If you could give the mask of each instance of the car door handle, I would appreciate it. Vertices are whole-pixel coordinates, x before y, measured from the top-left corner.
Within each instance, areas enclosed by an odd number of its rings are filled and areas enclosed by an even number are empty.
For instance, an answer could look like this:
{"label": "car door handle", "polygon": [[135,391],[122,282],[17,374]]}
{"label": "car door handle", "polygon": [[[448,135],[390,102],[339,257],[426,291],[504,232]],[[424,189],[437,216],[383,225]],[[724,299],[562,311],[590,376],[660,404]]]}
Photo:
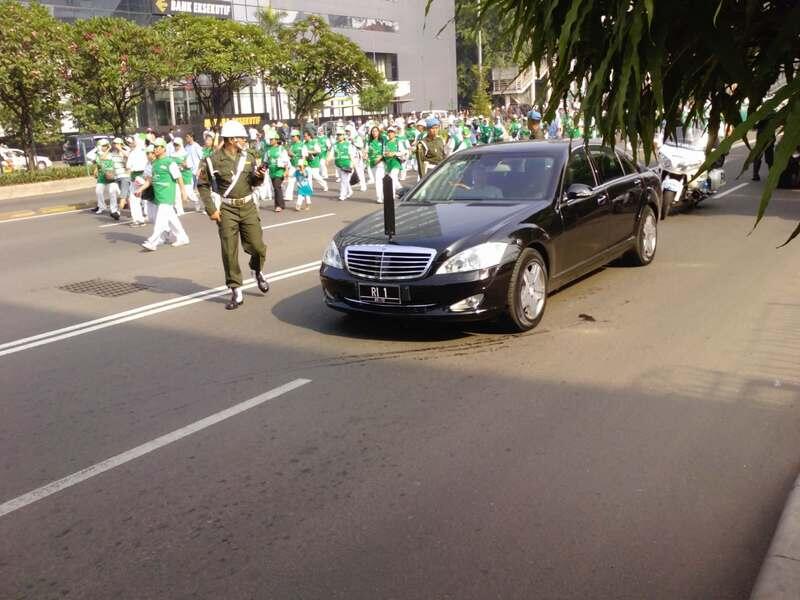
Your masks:
{"label": "car door handle", "polygon": [[605,204],[608,199],[608,195],[604,194],[600,194],[602,195],[597,196],[597,205],[601,205]]}
{"label": "car door handle", "polygon": [[642,185],[642,179],[640,178],[638,178],[633,181],[634,186],[636,186],[638,187]]}

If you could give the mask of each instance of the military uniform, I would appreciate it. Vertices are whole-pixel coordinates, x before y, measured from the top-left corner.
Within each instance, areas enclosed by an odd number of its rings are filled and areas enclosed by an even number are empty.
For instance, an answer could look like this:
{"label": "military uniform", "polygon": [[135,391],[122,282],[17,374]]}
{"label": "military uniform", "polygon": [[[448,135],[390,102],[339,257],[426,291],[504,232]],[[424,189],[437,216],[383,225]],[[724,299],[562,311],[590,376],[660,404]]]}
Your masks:
{"label": "military uniform", "polygon": [[433,139],[426,137],[419,140],[417,144],[417,160],[420,171],[420,177],[424,177],[428,170],[437,167],[445,158],[445,149],[444,142],[441,137],[435,136]]}
{"label": "military uniform", "polygon": [[[258,207],[253,198],[253,188],[261,184],[263,176],[256,171],[256,161],[250,153],[240,150],[231,155],[222,148],[211,154],[208,160],[204,160],[198,173],[198,191],[209,217],[219,210],[221,216],[218,226],[226,284],[235,292],[243,283],[238,258],[238,243],[241,236],[243,250],[250,255],[249,266],[259,277],[265,263],[266,253]],[[218,210],[212,197],[213,187],[219,195],[221,202]],[[242,155],[244,157],[241,173],[231,189]],[[213,169],[213,174],[209,168],[209,160]]]}

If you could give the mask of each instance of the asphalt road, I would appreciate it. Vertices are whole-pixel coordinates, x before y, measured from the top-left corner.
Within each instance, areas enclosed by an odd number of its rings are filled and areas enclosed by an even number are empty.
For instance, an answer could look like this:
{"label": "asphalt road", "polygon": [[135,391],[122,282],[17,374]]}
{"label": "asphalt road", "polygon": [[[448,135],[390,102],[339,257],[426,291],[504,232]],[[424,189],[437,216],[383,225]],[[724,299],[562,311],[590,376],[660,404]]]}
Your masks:
{"label": "asphalt road", "polygon": [[[315,264],[335,230],[377,207],[363,198],[337,203],[332,194],[316,196],[312,213],[262,213],[269,248],[268,271],[277,275],[267,298],[250,288],[240,311],[224,311],[225,298],[202,292],[224,284],[215,229],[202,214],[183,217],[192,244],[144,254],[138,244],[150,233],[83,212],[0,224],[0,251],[5,258],[0,296],[0,523],[0,598],[19,599],[460,599],[742,599],[750,592],[800,461],[800,243],[777,249],[800,219],[800,192],[779,191],[764,222],[748,237],[761,184],[752,183],[661,224],[657,257],[649,268],[607,267],[551,296],[543,323],[528,335],[508,335],[490,325],[458,329],[350,319],[323,307]],[[63,291],[60,286],[97,278],[140,284],[146,289],[110,298]]]}

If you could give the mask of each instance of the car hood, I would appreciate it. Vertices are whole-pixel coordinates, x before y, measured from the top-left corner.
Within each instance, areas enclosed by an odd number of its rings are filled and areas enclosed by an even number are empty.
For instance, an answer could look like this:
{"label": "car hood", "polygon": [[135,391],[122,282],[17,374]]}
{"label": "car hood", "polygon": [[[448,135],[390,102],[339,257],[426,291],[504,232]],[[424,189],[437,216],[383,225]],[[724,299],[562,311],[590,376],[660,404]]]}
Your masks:
{"label": "car hood", "polygon": [[478,201],[428,204],[399,204],[396,208],[396,234],[390,242],[384,232],[384,221],[383,210],[372,213],[348,226],[337,235],[337,242],[342,247],[354,244],[394,244],[434,248],[439,251],[455,246],[460,246],[459,242],[463,241],[465,246],[484,241],[507,222],[523,220],[545,206],[548,202],[509,202]]}

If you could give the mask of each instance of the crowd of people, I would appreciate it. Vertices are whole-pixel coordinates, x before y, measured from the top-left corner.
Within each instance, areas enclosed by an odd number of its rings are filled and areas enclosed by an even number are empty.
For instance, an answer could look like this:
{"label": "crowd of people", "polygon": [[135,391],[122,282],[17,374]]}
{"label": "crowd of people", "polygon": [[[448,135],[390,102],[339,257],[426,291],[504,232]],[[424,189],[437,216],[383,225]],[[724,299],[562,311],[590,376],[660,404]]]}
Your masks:
{"label": "crowd of people", "polygon": [[[540,112],[532,108],[526,114],[510,114],[499,111],[489,116],[471,116],[466,112],[419,118],[415,115],[379,119],[340,121],[317,127],[310,121],[295,130],[281,122],[267,124],[260,130],[245,130],[245,145],[256,167],[263,167],[263,181],[253,189],[253,202],[260,207],[270,206],[277,213],[292,205],[296,211],[310,211],[315,190],[328,191],[331,179],[338,183],[338,200],[343,201],[351,197],[356,188],[365,193],[372,187],[376,203],[384,202],[384,175],[389,177],[393,194],[410,178],[415,182],[451,154],[474,146],[516,140],[573,137],[581,135],[563,111],[551,123],[543,124]],[[141,246],[152,252],[163,242],[179,247],[190,242],[179,218],[186,209],[207,212],[198,193],[198,177],[203,163],[224,144],[218,128],[204,131],[199,144],[191,131],[182,136],[173,129],[162,136],[152,130],[126,138],[101,139],[88,156],[96,181],[96,214],[108,212],[113,219],[120,220],[120,210],[129,205],[131,216],[130,227],[138,227],[153,224],[153,233]]]}

